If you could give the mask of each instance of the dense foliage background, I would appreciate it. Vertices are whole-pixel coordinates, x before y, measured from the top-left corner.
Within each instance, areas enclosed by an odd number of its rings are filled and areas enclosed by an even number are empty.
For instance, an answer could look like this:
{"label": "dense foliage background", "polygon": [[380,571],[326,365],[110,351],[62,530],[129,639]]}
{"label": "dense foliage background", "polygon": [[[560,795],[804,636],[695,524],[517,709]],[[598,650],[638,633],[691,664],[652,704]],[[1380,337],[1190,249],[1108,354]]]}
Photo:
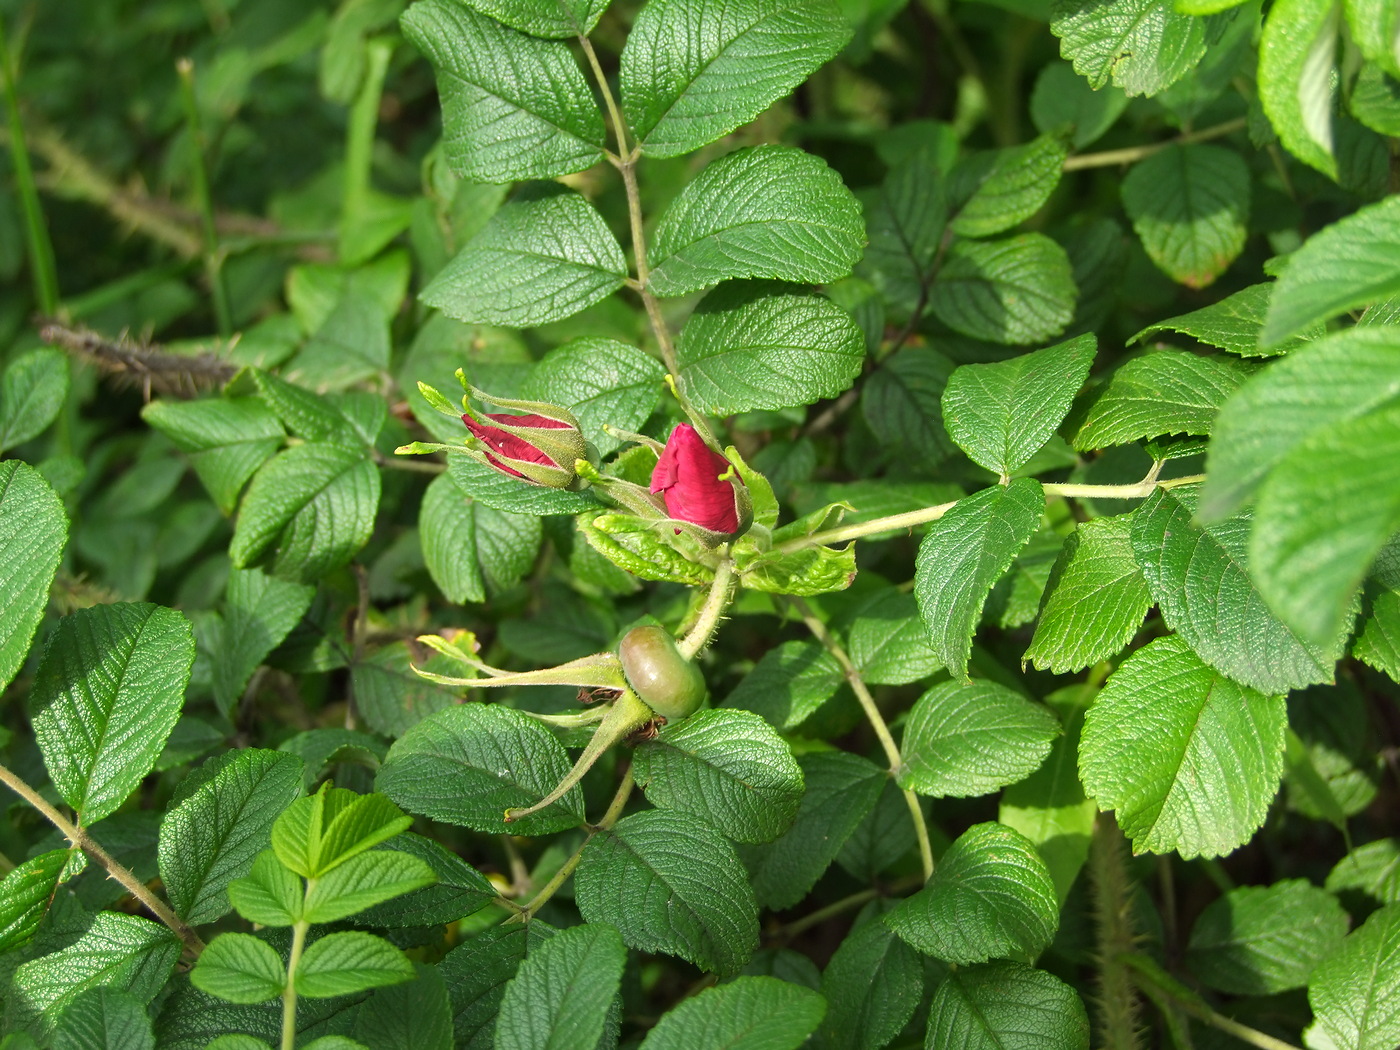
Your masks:
{"label": "dense foliage background", "polygon": [[[1226,1047],[1388,1050],[1400,1044],[1400,557],[1400,196],[1400,11],[1383,0],[869,0],[341,0],[0,0],[6,120],[0,142],[0,668],[5,819],[0,821],[0,1048],[537,1048]],[[575,421],[587,456],[557,455],[542,486],[493,468],[456,416],[533,412]],[[644,687],[618,642],[637,626],[664,628],[663,677],[696,663],[709,693],[700,711]],[[721,498],[653,497],[658,453],[680,426],[687,464],[724,463]],[[696,515],[734,496],[739,527]]]}

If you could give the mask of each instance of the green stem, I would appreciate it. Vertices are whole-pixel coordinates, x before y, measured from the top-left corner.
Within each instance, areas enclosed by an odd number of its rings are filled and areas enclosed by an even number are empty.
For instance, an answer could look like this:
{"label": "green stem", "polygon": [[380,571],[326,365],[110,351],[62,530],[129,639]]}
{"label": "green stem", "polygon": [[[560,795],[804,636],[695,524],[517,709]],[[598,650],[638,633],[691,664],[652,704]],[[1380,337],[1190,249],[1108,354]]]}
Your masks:
{"label": "green stem", "polygon": [[[305,944],[306,937],[311,924],[303,919],[293,925],[293,938],[287,966],[288,979],[283,994],[283,1017],[280,1050],[295,1050],[295,1040],[297,1032],[296,1017],[297,994],[296,987],[296,972]],[[308,880],[307,889],[308,895],[315,880]]]}
{"label": "green stem", "polygon": [[1063,171],[1071,171],[1099,167],[1123,165],[1139,161],[1173,146],[1206,141],[1228,135],[1247,128],[1247,118],[1241,117],[1197,131],[1185,133],[1167,141],[1138,146],[1069,157],[1063,162]]}
{"label": "green stem", "polygon": [[[884,532],[907,529],[939,519],[957,503],[953,501],[942,504],[823,531],[790,540],[773,548],[780,553],[789,553],[810,547],[831,544],[865,537]],[[1047,483],[1042,486],[1045,496],[1109,499],[1131,499],[1144,498],[1158,488],[1169,489],[1202,481],[1205,475],[1195,475],[1157,481],[1155,471],[1141,482],[1124,485],[1106,485],[1059,483]]]}
{"label": "green stem", "polygon": [[[892,777],[897,775],[903,766],[902,755],[873,697],[849,655],[812,611],[809,605],[800,597],[789,597],[788,602],[797,612],[813,635],[828,651],[841,667],[878,739],[889,763],[889,772]],[[901,789],[914,826],[925,882],[931,877],[935,868],[927,826],[918,797],[911,791]]]}
{"label": "green stem", "polygon": [[671,386],[687,415],[702,424],[699,428],[713,447],[719,448],[703,418],[694,408],[678,385],[680,371],[678,359],[668,326],[661,312],[659,302],[649,289],[649,268],[641,201],[636,174],[636,167],[640,154],[640,143],[629,149],[625,122],[591,42],[585,36],[579,36],[579,42],[604,102],[618,150],[617,155],[609,154],[608,158],[621,174],[625,191],[637,279],[628,282],[641,299],[660,352],[663,363],[672,378]]}
{"label": "green stem", "polygon": [[17,75],[4,29],[4,22],[0,19],[0,76],[2,76],[9,126],[9,142],[21,206],[24,217],[29,259],[36,303],[44,315],[53,317],[58,311],[59,295],[55,258],[34,177],[19,107]]}
{"label": "green stem", "polygon": [[604,816],[597,825],[591,827],[584,841],[565,862],[550,880],[530,902],[520,910],[519,915],[507,921],[528,921],[555,895],[576,869],[588,844],[598,832],[607,830],[614,826],[620,818],[635,786],[635,781],[630,766],[625,773],[614,798]]}
{"label": "green stem", "polygon": [[339,225],[338,250],[342,263],[359,262],[350,250],[351,236],[370,209],[373,150],[384,83],[394,44],[384,38],[374,38],[365,43],[366,71],[360,92],[353,105],[348,122],[341,217]]}
{"label": "green stem", "polygon": [[54,825],[73,847],[81,849],[95,860],[121,885],[159,920],[179,936],[190,952],[197,956],[206,947],[198,934],[145,886],[132,872],[109,855],[85,830],[69,821],[31,786],[5,766],[0,765],[0,781],[32,806]]}
{"label": "green stem", "polygon": [[734,562],[727,555],[719,563],[708,595],[692,628],[676,646],[686,659],[691,660],[708,645],[735,594]]}
{"label": "green stem", "polygon": [[1136,953],[1128,953],[1120,960],[1126,971],[1130,971],[1140,987],[1159,1005],[1165,1003],[1260,1050],[1301,1050],[1296,1045],[1272,1036],[1220,1014],[1196,994],[1163,970],[1154,960]]}
{"label": "green stem", "polygon": [[222,272],[222,261],[208,176],[206,156],[207,143],[203,131],[194,84],[193,63],[189,58],[182,58],[175,63],[179,77],[187,129],[191,142],[191,173],[196,207],[200,216],[203,247],[203,262],[212,298],[219,333],[222,338],[228,339],[232,332],[231,312]]}

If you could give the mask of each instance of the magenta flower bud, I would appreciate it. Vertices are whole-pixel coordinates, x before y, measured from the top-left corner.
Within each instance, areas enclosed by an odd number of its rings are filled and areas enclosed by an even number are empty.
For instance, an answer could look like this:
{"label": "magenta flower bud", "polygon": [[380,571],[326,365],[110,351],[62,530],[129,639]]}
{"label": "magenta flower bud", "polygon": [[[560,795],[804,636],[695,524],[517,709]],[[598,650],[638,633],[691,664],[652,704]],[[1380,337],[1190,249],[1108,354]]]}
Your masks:
{"label": "magenta flower bud", "polygon": [[[541,484],[563,487],[572,482],[574,474],[573,462],[582,456],[583,443],[577,427],[566,422],[536,414],[518,415],[481,413],[481,421],[464,414],[463,420],[471,434],[481,442],[483,454],[489,464],[510,475]],[[557,461],[545,448],[560,455],[562,461]],[[557,432],[536,435],[534,431]]]}
{"label": "magenta flower bud", "polygon": [[692,524],[704,533],[713,534],[714,543],[733,537],[746,530],[751,522],[751,503],[747,490],[726,458],[708,446],[692,425],[683,422],[674,428],[651,476],[651,492],[662,494],[669,517]]}

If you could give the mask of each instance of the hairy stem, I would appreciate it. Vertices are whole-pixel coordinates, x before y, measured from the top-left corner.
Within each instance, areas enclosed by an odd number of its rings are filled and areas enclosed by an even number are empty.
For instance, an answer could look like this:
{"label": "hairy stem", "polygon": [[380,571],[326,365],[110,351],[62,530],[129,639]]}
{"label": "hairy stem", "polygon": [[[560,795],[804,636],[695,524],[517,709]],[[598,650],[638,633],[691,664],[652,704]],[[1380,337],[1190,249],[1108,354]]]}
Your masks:
{"label": "hairy stem", "polygon": [[5,766],[0,765],[0,781],[31,805],[55,826],[73,847],[81,849],[100,864],[105,870],[153,915],[175,933],[195,956],[204,950],[205,944],[195,931],[183,921],[128,869],[113,858],[83,829],[69,821],[31,786]]}
{"label": "hairy stem", "polygon": [[630,766],[626,771],[611,804],[598,824],[591,826],[586,838],[549,881],[529,903],[521,909],[519,915],[507,920],[528,922],[563,885],[578,867],[585,849],[595,835],[614,826],[620,818],[636,784]]}
{"label": "hairy stem", "polygon": [[57,312],[59,299],[55,257],[37,190],[19,107],[17,78],[3,24],[0,19],[0,76],[2,80],[9,125],[9,142],[17,189],[24,218],[29,261],[36,303],[43,314],[52,315]]}
{"label": "hairy stem", "polygon": [[1247,118],[1241,117],[1197,131],[1185,133],[1167,141],[1139,146],[1068,157],[1063,164],[1063,171],[1072,171],[1097,167],[1112,166],[1134,163],[1173,146],[1206,141],[1225,136],[1244,129],[1247,125]]}
{"label": "hairy stem", "polygon": [[676,646],[686,659],[691,660],[709,644],[735,593],[734,563],[727,555],[719,563],[708,595],[692,628]]}
{"label": "hairy stem", "polygon": [[1124,838],[1109,814],[1099,814],[1091,841],[1089,864],[1092,887],[1094,916],[1097,930],[1098,992],[1096,1003],[1102,1047],[1106,1050],[1139,1050],[1143,1046],[1140,1019],[1140,1004],[1132,978],[1123,961],[1136,947],[1131,914],[1131,882],[1127,868]]}
{"label": "hairy stem", "polygon": [[[872,695],[846,651],[814,614],[808,604],[801,597],[789,597],[788,602],[797,612],[813,635],[828,651],[841,667],[878,739],[889,763],[889,774],[895,776],[903,766],[902,755]],[[914,827],[925,881],[933,875],[934,866],[928,830],[918,797],[911,791],[901,789],[910,812]]]}

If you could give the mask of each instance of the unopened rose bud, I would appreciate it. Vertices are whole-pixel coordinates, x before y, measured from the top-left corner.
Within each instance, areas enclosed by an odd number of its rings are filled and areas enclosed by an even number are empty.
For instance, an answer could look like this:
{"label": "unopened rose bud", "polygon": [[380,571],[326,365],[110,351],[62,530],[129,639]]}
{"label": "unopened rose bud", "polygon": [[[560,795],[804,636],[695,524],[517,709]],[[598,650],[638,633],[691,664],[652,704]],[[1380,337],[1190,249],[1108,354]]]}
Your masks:
{"label": "unopened rose bud", "polygon": [[712,536],[715,544],[738,535],[749,528],[752,519],[751,502],[747,489],[725,457],[708,446],[692,425],[683,422],[674,428],[652,473],[650,490],[662,495],[670,518],[694,525]]}
{"label": "unopened rose bud", "polygon": [[462,418],[487,463],[500,471],[536,484],[565,489],[576,482],[575,462],[587,456],[586,444],[576,417],[564,408],[547,403],[502,399],[468,386],[469,393],[481,400],[505,408],[517,410],[522,414],[465,413]]}

